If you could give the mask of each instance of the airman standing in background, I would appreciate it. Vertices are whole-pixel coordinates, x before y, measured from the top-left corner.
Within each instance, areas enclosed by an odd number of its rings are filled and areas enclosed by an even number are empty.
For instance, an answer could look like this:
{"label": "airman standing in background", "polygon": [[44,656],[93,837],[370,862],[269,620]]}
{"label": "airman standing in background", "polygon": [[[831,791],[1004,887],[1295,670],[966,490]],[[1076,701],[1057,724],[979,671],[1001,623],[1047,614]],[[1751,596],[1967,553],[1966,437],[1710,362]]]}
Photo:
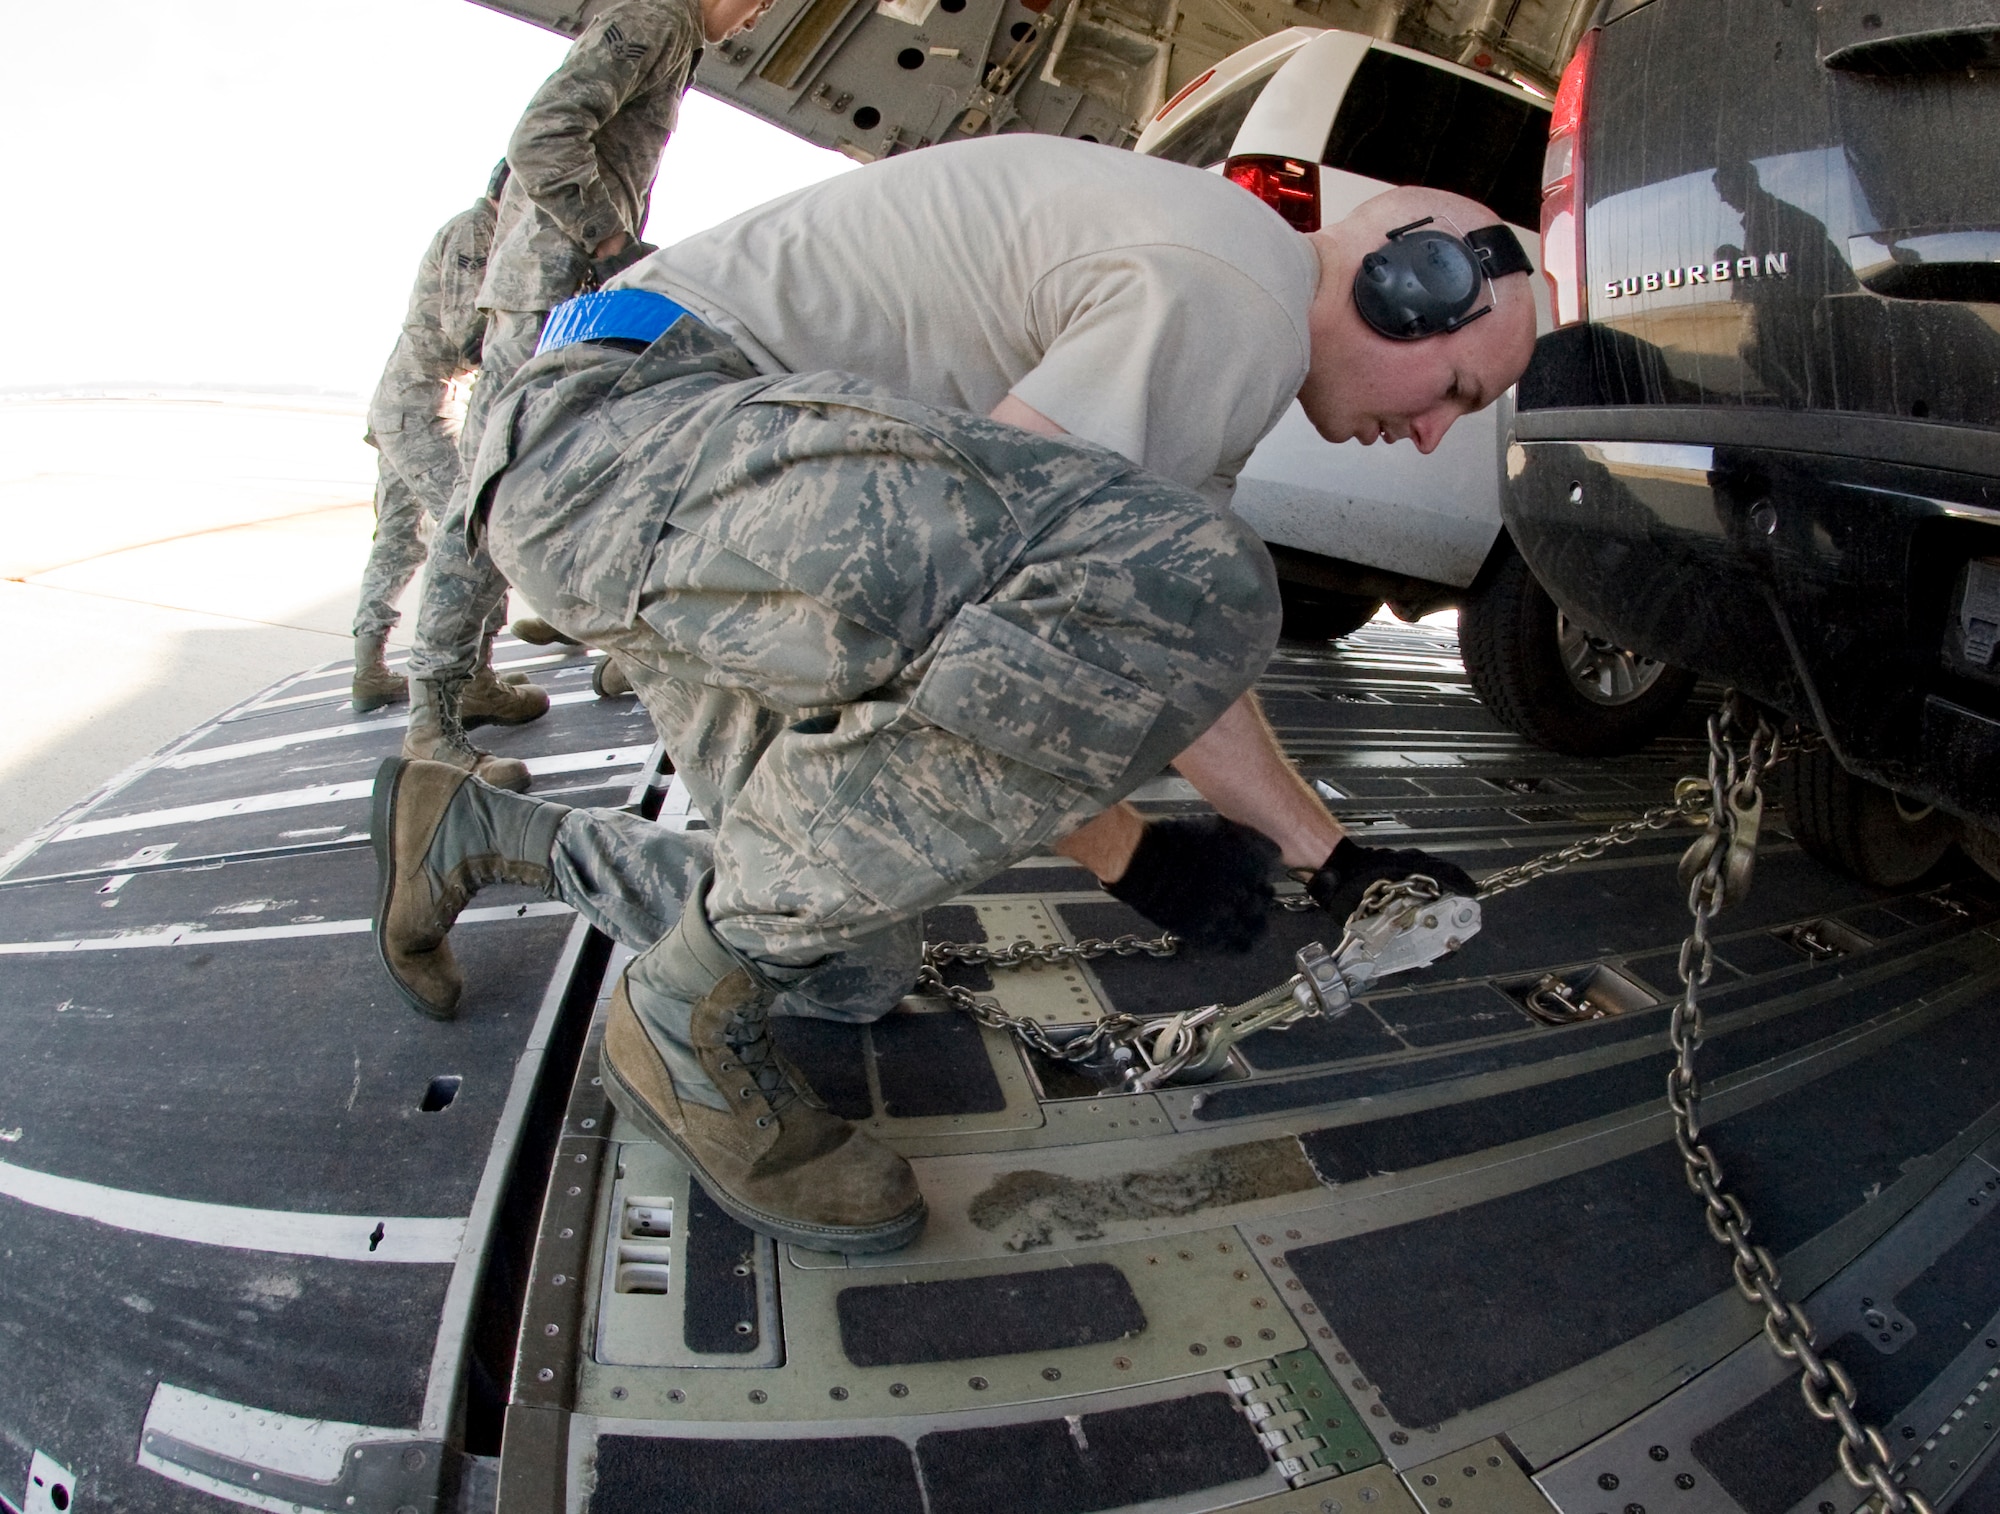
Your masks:
{"label": "airman standing in background", "polygon": [[[549,311],[581,290],[596,286],[654,249],[637,240],[647,218],[652,181],[704,41],[720,41],[753,24],[770,0],[619,0],[596,15],[530,102],[509,142],[508,160],[513,172],[500,204],[493,249],[477,304],[486,314],[482,361],[459,442],[467,464],[476,454],[493,399],[534,352]],[[508,586],[485,550],[467,546],[461,488],[432,547],[410,662],[413,706],[404,755],[444,761],[502,787],[525,791],[529,776],[523,763],[482,752],[467,739],[465,698],[490,642]]]}
{"label": "airman standing in background", "polygon": [[[420,265],[402,329],[368,408],[368,439],[379,451],[375,533],[357,605],[352,696],[356,711],[367,712],[408,698],[406,680],[385,666],[386,639],[400,618],[395,604],[426,557],[426,545],[463,475],[457,431],[449,406],[451,384],[479,368],[485,321],[476,304],[495,231],[496,214],[509,173],[505,159],[496,166],[482,198],[447,222],[433,238]],[[495,681],[483,661],[468,691],[466,719],[531,718],[541,710],[516,714],[520,699]]]}

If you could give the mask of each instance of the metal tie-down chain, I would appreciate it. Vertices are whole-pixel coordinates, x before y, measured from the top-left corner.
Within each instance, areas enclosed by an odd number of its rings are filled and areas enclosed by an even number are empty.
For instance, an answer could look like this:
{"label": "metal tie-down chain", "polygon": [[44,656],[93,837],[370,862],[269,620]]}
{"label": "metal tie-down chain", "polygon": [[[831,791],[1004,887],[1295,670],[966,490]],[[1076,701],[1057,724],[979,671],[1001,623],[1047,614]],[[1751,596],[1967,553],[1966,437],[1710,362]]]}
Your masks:
{"label": "metal tie-down chain", "polygon": [[[1731,1248],[1733,1277],[1744,1298],[1765,1310],[1764,1333],[1779,1357],[1799,1364],[1802,1396],[1816,1418],[1838,1424],[1840,1469],[1877,1514],[1933,1514],[1925,1498],[1893,1481],[1893,1456],[1880,1431],[1858,1419],[1853,1381],[1839,1362],[1820,1355],[1812,1344],[1813,1327],[1800,1305],[1784,1297],[1778,1268],[1768,1249],[1748,1241],[1752,1221],[1742,1200],[1724,1186],[1724,1171],[1712,1147],[1701,1141],[1696,1055],[1703,1040],[1699,989],[1713,973],[1709,921],[1749,889],[1762,820],[1764,774],[1819,739],[1808,734],[1787,741],[1760,715],[1750,729],[1747,707],[1732,690],[1708,721],[1709,775],[1679,780],[1673,801],[1591,837],[1498,871],[1481,882],[1478,900],[1521,886],[1678,822],[1705,825],[1680,862],[1693,924],[1677,958],[1683,993],[1671,1011],[1668,1035],[1677,1059],[1668,1076],[1668,1100],[1688,1186],[1703,1200],[1706,1223],[1717,1242]],[[1033,1020],[1005,1013],[995,1001],[943,980],[942,969],[951,963],[1007,968],[1092,960],[1109,955],[1171,957],[1181,944],[1174,934],[1040,946],[1024,940],[1005,947],[926,942],[915,992],[944,997],[983,1025],[1010,1033],[1044,1056],[1075,1064],[1098,1063],[1132,1092],[1216,1075],[1234,1043],[1257,1029],[1283,1030],[1314,1016],[1338,1017],[1373,978],[1436,960],[1479,929],[1477,903],[1442,894],[1434,879],[1421,877],[1373,883],[1346,923],[1339,950],[1329,955],[1317,942],[1297,955],[1301,974],[1241,1006],[1213,1004],[1167,1017],[1144,1018],[1114,1011],[1088,1030],[1057,1041]],[[1283,910],[1310,910],[1317,904],[1302,893],[1274,901]],[[1431,938],[1399,959],[1393,948],[1421,933]],[[1470,914],[1438,919],[1459,905]],[[1734,737],[1748,731],[1741,753]]]}
{"label": "metal tie-down chain", "polygon": [[[941,970],[952,963],[1007,968],[1081,962],[1110,955],[1172,957],[1181,943],[1172,931],[1150,939],[1133,935],[1041,946],[1022,939],[1004,947],[946,942],[925,943],[915,993],[946,999],[983,1025],[1007,1032],[1047,1058],[1082,1065],[1093,1064],[1134,1090],[1215,1076],[1234,1043],[1257,1030],[1286,1030],[1310,1017],[1344,1015],[1363,984],[1352,980],[1358,953],[1371,963],[1364,982],[1428,963],[1463,944],[1479,927],[1478,913],[1440,925],[1434,916],[1421,917],[1410,907],[1444,899],[1434,880],[1420,876],[1372,885],[1345,925],[1340,948],[1329,955],[1318,942],[1301,954],[1299,976],[1242,1006],[1211,1004],[1160,1019],[1113,1013],[1059,1041],[1034,1020],[1009,1014],[994,1000],[945,982]],[[1478,901],[1599,856],[1677,822],[1698,823],[1704,818],[1708,789],[1701,779],[1689,777],[1677,783],[1674,801],[1587,838],[1495,872],[1480,884]],[[1375,950],[1401,933],[1383,923],[1386,916],[1411,926],[1425,919],[1432,940],[1403,952],[1396,964],[1374,962]],[[1302,892],[1278,895],[1274,907],[1295,913],[1319,908]],[[1324,972],[1328,962],[1337,966],[1339,985]],[[1308,971],[1307,953],[1320,970]]]}
{"label": "metal tie-down chain", "polygon": [[[1878,1514],[1932,1514],[1926,1499],[1892,1479],[1893,1455],[1879,1430],[1858,1420],[1855,1387],[1842,1365],[1814,1350],[1812,1326],[1800,1305],[1785,1298],[1777,1265],[1768,1248],[1748,1242],[1752,1221],[1741,1199],[1724,1186],[1724,1171],[1712,1147],[1701,1140],[1700,1087],[1694,1060],[1704,1037],[1698,991],[1712,973],[1711,919],[1748,890],[1762,818],[1761,776],[1799,749],[1800,743],[1784,744],[1778,732],[1759,716],[1753,729],[1733,693],[1708,721],[1707,828],[1682,859],[1681,874],[1694,924],[1681,948],[1677,967],[1684,991],[1670,1013],[1669,1039],[1677,1060],[1669,1072],[1667,1094],[1688,1185],[1703,1201],[1706,1223],[1716,1242],[1731,1248],[1734,1279],[1743,1297],[1765,1310],[1764,1333],[1777,1355],[1800,1366],[1800,1389],[1810,1411],[1820,1420],[1838,1423],[1838,1461],[1844,1474]],[[1747,746],[1740,753],[1733,735],[1747,732]]]}

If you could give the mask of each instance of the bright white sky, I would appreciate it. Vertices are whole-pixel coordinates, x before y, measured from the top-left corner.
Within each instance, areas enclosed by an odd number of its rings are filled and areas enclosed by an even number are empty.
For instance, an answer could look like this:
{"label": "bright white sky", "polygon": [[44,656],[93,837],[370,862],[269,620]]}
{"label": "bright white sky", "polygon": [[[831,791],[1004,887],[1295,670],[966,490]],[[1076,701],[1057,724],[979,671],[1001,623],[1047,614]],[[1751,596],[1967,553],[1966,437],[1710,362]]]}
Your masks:
{"label": "bright white sky", "polygon": [[[98,0],[85,10],[17,2],[6,5],[6,45],[0,49],[0,135],[9,156],[9,229],[0,239],[0,287],[14,292],[0,353],[0,391],[133,381],[162,385],[295,386],[366,395],[388,356],[420,257],[435,228],[478,195],[528,97],[564,55],[564,39],[461,0]],[[664,244],[853,164],[692,92],[661,167],[647,239]]]}

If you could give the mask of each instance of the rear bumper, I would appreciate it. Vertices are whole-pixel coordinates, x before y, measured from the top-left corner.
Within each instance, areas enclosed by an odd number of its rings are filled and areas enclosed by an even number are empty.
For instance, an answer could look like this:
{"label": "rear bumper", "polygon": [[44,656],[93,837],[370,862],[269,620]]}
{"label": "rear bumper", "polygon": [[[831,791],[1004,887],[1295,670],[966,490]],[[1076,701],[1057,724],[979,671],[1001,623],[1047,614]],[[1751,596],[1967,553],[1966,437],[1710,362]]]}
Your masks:
{"label": "rear bumper", "polygon": [[[1955,448],[1924,445],[1938,427],[1901,428],[1879,457],[1841,455],[1822,444],[1856,441],[1840,417],[1709,415],[1706,441],[1698,413],[1634,410],[1545,411],[1520,415],[1509,452],[1504,516],[1515,541],[1542,582],[1572,615],[1619,643],[1726,682],[1821,729],[1850,771],[1958,813],[2000,823],[2000,665],[1977,668],[1964,661],[1959,606],[1969,560],[2000,557],[2000,470],[1983,470],[1996,441],[1990,433],[1959,433]],[[1796,446],[1755,445],[1755,430]],[[1972,470],[1936,466],[1940,453]]]}

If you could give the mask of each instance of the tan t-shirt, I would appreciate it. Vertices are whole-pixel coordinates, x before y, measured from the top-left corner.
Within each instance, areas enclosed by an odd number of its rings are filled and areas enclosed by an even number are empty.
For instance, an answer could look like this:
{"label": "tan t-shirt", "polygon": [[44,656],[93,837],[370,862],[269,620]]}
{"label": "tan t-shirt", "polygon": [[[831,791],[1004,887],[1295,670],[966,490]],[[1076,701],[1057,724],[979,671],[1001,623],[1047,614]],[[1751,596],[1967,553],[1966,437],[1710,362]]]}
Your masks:
{"label": "tan t-shirt", "polygon": [[1106,446],[1225,505],[1244,460],[1294,398],[1308,367],[1307,312],[1319,275],[1311,244],[1253,196],[1217,175],[1075,140],[1020,134],[934,147],[869,166],[790,195],[654,254],[614,282],[665,293],[732,338],[764,372],[851,371],[926,404],[987,414],[1009,391],[1074,435]]}

